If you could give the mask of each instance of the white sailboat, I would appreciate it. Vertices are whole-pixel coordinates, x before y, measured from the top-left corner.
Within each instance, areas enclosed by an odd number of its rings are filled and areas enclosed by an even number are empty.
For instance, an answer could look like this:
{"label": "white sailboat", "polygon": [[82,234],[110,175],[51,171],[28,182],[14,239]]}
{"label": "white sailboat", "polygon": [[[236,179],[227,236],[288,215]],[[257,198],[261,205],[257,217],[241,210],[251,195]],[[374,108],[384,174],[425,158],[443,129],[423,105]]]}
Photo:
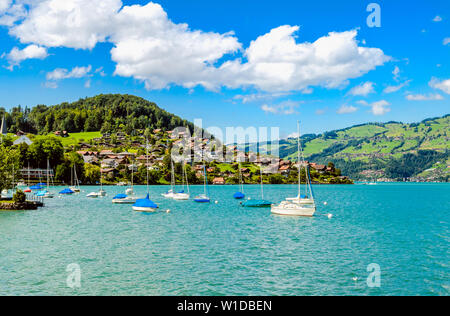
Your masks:
{"label": "white sailboat", "polygon": [[73,178],[72,179],[72,186],[68,188],[75,193],[81,193],[80,186],[76,171],[76,165],[74,164],[72,172],[72,177],[75,177]]}
{"label": "white sailboat", "polygon": [[175,194],[174,192],[175,180],[175,174],[174,169],[173,160],[171,160],[171,189],[167,192],[161,195],[166,198],[173,198]]}
{"label": "white sailboat", "polygon": [[100,181],[100,190],[97,192],[92,192],[87,195],[88,198],[92,198],[105,197],[106,195],[106,191],[103,190],[103,183],[102,168],[100,165],[100,174],[101,172]]}
{"label": "white sailboat", "polygon": [[[186,165],[183,160],[182,172],[182,176],[183,180],[182,181],[183,185],[182,186],[183,190],[182,191],[174,194],[173,199],[176,200],[180,201],[183,200],[189,200],[190,197],[189,184],[186,169]],[[184,191],[185,189],[185,185],[187,189],[187,193]]]}
{"label": "white sailboat", "polygon": [[49,160],[47,160],[47,189],[39,192],[36,195],[36,196],[44,198],[54,198],[54,194],[50,192],[50,171]]}
{"label": "white sailboat", "polygon": [[[271,212],[277,215],[294,216],[298,216],[311,217],[315,214],[316,210],[316,206],[315,201],[313,194],[310,180],[309,169],[308,165],[305,161],[301,144],[300,135],[300,124],[298,121],[298,161],[299,165],[298,178],[298,196],[294,198],[288,198],[282,202],[278,205],[272,206]],[[303,166],[306,172],[306,180],[305,193],[306,194],[302,195],[301,180],[301,172]]]}
{"label": "white sailboat", "polygon": [[125,194],[120,194],[115,196],[112,201],[113,204],[134,204],[137,200],[137,199],[134,192],[134,163],[132,166],[131,183],[131,187],[127,189],[126,188]]}

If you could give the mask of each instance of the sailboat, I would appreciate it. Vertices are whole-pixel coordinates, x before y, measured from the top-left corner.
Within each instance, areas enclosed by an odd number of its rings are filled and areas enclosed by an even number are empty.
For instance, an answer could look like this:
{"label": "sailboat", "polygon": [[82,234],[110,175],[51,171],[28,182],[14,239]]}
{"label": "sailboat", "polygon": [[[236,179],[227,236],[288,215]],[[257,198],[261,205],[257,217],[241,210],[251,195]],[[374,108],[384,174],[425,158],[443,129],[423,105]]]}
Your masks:
{"label": "sailboat", "polygon": [[167,192],[161,195],[166,198],[173,198],[175,193],[174,194],[175,178],[175,174],[174,169],[173,160],[171,160],[171,189]]}
{"label": "sailboat", "polygon": [[141,212],[155,212],[159,206],[149,199],[149,180],[148,159],[148,139],[147,142],[146,147],[147,153],[146,152],[147,160],[146,168],[147,174],[147,195],[145,199],[138,199],[135,204],[134,203],[132,207],[134,211]]}
{"label": "sailboat", "polygon": [[100,180],[100,186],[101,186],[99,191],[97,192],[92,192],[87,195],[88,198],[92,198],[105,197],[106,195],[106,191],[103,190],[103,175],[102,170],[103,172],[101,165],[100,167],[100,175],[101,173]]}
{"label": "sailboat", "polygon": [[[182,172],[182,184],[183,182],[182,189],[183,187],[182,191],[179,192],[174,194],[173,197],[174,200],[189,200],[190,196],[189,188],[189,184],[186,169],[186,165],[183,161]],[[184,188],[186,183],[187,193],[185,193]]]}
{"label": "sailboat", "polygon": [[194,201],[200,203],[210,203],[210,199],[208,195],[207,178],[206,166],[204,164],[204,193],[194,198]]}
{"label": "sailboat", "polygon": [[[316,213],[316,207],[315,200],[313,195],[308,164],[307,165],[305,161],[301,144],[300,135],[300,122],[298,122],[298,161],[299,165],[298,180],[298,196],[294,198],[288,198],[284,201],[279,204],[272,207],[271,212],[277,215],[296,216],[300,216],[311,217]],[[302,195],[301,180],[301,172],[303,166],[306,172],[306,180],[305,193],[306,194]]]}
{"label": "sailboat", "polygon": [[[72,173],[72,185],[69,189],[75,193],[81,193],[80,186],[76,171],[76,166],[74,163]],[[75,183],[73,180],[75,179]],[[73,178],[74,176],[74,179]]]}
{"label": "sailboat", "polygon": [[244,207],[257,208],[264,208],[271,207],[273,203],[264,199],[264,195],[263,178],[262,163],[260,167],[261,187],[261,200],[252,200],[250,199],[242,203],[243,208]]}
{"label": "sailboat", "polygon": [[48,198],[54,198],[54,194],[50,192],[50,169],[49,162],[47,159],[47,189],[42,191],[39,191],[36,195],[37,197]]}
{"label": "sailboat", "polygon": [[131,184],[131,188],[126,189],[125,194],[119,194],[114,197],[112,201],[113,204],[132,204],[136,203],[137,199],[135,196],[134,191],[134,164],[132,165]]}
{"label": "sailboat", "polygon": [[233,196],[233,198],[237,200],[241,200],[245,198],[244,188],[243,181],[241,166],[240,161],[238,165],[239,171],[239,179],[240,191],[236,192]]}

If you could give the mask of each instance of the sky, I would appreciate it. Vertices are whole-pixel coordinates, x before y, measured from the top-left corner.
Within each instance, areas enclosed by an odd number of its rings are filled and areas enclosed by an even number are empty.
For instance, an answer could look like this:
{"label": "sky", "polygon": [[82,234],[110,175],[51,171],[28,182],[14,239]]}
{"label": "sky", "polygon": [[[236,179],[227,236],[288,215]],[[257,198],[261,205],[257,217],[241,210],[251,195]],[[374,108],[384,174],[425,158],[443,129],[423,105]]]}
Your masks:
{"label": "sky", "polygon": [[394,121],[413,122],[450,113],[450,4],[448,0],[414,1],[394,0],[302,1],[232,0],[222,1],[190,0],[150,1],[144,0],[0,0],[0,107],[9,108],[19,105],[31,107],[40,104],[53,105],[103,93],[128,93],[153,101],[166,110],[189,120],[203,119],[203,127],[271,126],[280,127],[281,138],[295,134],[297,120],[302,121],[302,133],[318,133],[364,123]]}

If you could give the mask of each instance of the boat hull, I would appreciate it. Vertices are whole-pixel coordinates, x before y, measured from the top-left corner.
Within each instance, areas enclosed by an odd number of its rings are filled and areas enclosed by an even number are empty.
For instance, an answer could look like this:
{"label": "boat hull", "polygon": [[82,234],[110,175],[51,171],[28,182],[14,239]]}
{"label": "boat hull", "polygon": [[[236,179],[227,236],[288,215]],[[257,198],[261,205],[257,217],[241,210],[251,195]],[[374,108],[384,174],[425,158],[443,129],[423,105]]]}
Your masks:
{"label": "boat hull", "polygon": [[134,211],[139,212],[155,212],[158,210],[154,208],[142,207],[138,207],[134,206],[132,207]]}
{"label": "boat hull", "polygon": [[124,199],[116,199],[111,202],[114,204],[135,204],[137,200],[138,199],[131,198],[133,199],[129,199],[128,198]]}
{"label": "boat hull", "polygon": [[298,207],[294,208],[279,206],[275,206],[271,208],[271,213],[276,215],[287,216],[309,217],[313,217],[316,211],[316,207]]}
{"label": "boat hull", "polygon": [[177,201],[185,200],[189,200],[190,196],[189,194],[175,194],[173,197],[174,200],[179,200]]}

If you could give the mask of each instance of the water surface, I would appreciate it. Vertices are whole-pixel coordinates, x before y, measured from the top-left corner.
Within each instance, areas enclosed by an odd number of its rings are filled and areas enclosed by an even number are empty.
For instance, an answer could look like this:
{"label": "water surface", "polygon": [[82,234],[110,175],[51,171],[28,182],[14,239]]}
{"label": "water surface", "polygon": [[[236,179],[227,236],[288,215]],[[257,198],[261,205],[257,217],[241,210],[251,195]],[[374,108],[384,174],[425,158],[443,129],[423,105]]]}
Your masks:
{"label": "water surface", "polygon": [[[123,192],[124,187],[107,187],[108,197],[94,201],[85,197],[95,187],[82,187],[82,194],[47,200],[47,206],[37,211],[23,212],[0,212],[0,295],[450,295],[449,243],[450,184],[381,184],[376,186],[314,186],[319,208],[315,218],[291,218],[272,216],[269,209],[243,209],[232,197],[238,187],[220,186],[211,187],[211,198],[219,203],[207,205],[186,201],[178,202],[164,199],[161,195],[168,188],[160,186],[151,188],[151,198],[160,205],[160,211],[154,214],[133,213],[130,205],[112,205],[111,199],[115,194]],[[296,186],[265,186],[265,198],[275,202],[296,194]],[[66,283],[66,266],[73,263],[79,264],[82,271],[82,283],[80,289],[70,289]],[[369,288],[365,282],[368,276],[367,265],[375,263],[381,267],[381,288]],[[254,198],[260,198],[259,186],[247,186],[246,193]],[[192,196],[202,192],[203,187],[192,187]],[[136,187],[138,195],[145,195],[146,187]],[[331,220],[325,214],[333,214]],[[56,193],[63,188],[54,188]]]}

